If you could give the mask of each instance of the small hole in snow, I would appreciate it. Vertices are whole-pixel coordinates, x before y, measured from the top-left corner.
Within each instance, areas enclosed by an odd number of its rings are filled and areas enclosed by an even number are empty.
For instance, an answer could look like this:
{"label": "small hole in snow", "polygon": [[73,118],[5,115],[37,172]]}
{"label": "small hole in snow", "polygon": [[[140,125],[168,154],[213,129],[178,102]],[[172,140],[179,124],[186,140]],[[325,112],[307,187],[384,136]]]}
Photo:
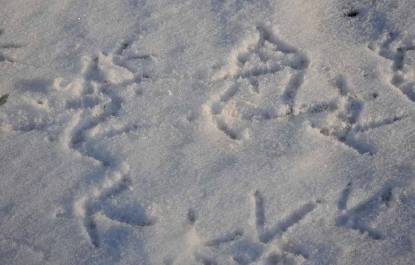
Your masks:
{"label": "small hole in snow", "polygon": [[197,217],[195,212],[193,211],[195,210],[189,209],[187,215],[188,222],[193,225],[194,224],[195,224]]}
{"label": "small hole in snow", "polygon": [[4,105],[7,101],[9,96],[9,94],[5,94],[1,96],[0,99],[0,106]]}
{"label": "small hole in snow", "polygon": [[359,15],[359,11],[355,10],[353,10],[345,14],[347,17],[354,18],[358,16]]}

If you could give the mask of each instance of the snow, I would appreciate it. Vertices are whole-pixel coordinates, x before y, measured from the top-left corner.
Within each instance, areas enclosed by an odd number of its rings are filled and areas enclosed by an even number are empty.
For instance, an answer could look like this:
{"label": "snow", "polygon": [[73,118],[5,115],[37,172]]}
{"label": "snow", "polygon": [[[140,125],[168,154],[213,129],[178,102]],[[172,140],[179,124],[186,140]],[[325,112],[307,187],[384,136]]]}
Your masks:
{"label": "snow", "polygon": [[76,0],[3,0],[0,12],[0,196],[0,264],[153,264],[174,265],[197,264],[265,264],[377,264],[415,264],[415,151],[415,2],[408,0],[345,0],[339,1],[253,0],[111,0],[84,1]]}

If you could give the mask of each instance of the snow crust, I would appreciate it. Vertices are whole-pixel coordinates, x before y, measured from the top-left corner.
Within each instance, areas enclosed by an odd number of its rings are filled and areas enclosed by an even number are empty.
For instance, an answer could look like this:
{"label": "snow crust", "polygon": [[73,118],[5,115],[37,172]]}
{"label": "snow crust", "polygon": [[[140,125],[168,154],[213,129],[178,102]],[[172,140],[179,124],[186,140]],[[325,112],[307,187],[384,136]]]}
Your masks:
{"label": "snow crust", "polygon": [[166,265],[207,264],[293,264],[319,264],[415,264],[415,6],[413,0],[317,0],[311,1],[289,0],[100,0],[92,1],[70,0],[2,0],[0,12],[0,246],[0,264],[161,264]]}

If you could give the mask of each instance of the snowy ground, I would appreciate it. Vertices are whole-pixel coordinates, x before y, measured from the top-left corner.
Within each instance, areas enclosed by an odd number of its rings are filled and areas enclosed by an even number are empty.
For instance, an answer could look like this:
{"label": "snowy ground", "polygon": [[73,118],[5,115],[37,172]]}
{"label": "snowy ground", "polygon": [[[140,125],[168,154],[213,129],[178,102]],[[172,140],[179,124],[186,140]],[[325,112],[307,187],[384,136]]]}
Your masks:
{"label": "snowy ground", "polygon": [[328,264],[415,264],[415,0],[113,0],[2,0],[0,14],[0,264],[142,264],[163,265]]}

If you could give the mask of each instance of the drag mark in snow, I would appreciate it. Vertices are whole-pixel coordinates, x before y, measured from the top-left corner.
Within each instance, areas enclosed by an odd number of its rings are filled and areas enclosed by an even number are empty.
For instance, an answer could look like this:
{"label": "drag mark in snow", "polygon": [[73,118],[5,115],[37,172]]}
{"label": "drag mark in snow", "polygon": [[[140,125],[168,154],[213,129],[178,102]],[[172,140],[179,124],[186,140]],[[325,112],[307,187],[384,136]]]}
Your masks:
{"label": "drag mark in snow", "polygon": [[261,242],[265,243],[269,243],[270,242],[276,237],[279,235],[281,236],[290,228],[296,225],[302,220],[311,212],[317,207],[317,203],[312,202],[314,203],[308,203],[302,206],[298,209],[294,211],[285,219],[281,221],[275,225],[270,229],[262,234],[261,238]]}
{"label": "drag mark in snow", "polygon": [[296,96],[300,88],[304,81],[304,73],[300,72],[300,73],[293,75],[290,79],[283,94],[283,100],[289,107],[289,115],[292,115],[294,111],[295,101]]}
{"label": "drag mark in snow", "polygon": [[[105,180],[101,187],[95,188],[95,193],[80,199],[75,203],[76,213],[82,221],[90,241],[97,249],[100,245],[99,221],[108,220],[115,224],[133,227],[146,227],[154,224],[155,220],[147,217],[141,206],[133,207],[137,212],[122,211],[110,203],[111,199],[130,189],[132,180],[129,176],[129,166],[124,161],[119,161],[109,152],[102,148],[96,150],[95,145],[102,139],[131,131],[138,126],[125,126],[119,130],[110,130],[102,132],[101,127],[118,115],[122,107],[123,98],[120,94],[125,87],[137,82],[141,77],[134,74],[121,60],[130,60],[122,57],[122,55],[128,47],[123,44],[123,48],[118,52],[118,56],[111,54],[106,55],[101,53],[98,57],[93,57],[84,67],[83,78],[84,92],[79,100],[70,102],[66,106],[72,109],[82,109],[81,114],[76,117],[67,131],[67,137],[63,138],[64,145],[85,156],[93,159],[102,164],[102,176]],[[90,108],[100,109],[93,114],[85,108],[82,96],[97,98]]]}
{"label": "drag mark in snow", "polygon": [[[11,54],[12,54],[12,52],[16,50],[24,47],[23,45],[15,43],[1,43],[0,41],[0,63],[4,62],[15,63],[16,63],[16,61]],[[0,29],[0,36],[2,36],[3,35],[5,31],[4,29]]]}
{"label": "drag mark in snow", "polygon": [[360,232],[361,234],[365,234],[375,240],[380,240],[386,237],[379,231],[366,225],[364,220],[371,217],[378,215],[375,211],[384,205],[387,207],[389,206],[389,202],[393,199],[393,187],[387,184],[381,189],[371,197],[362,202],[358,204],[354,207],[350,209],[346,206],[352,190],[352,183],[349,183],[341,194],[337,204],[338,208],[341,212],[341,214],[336,220],[336,225],[342,227]]}
{"label": "drag mark in snow", "polygon": [[348,183],[346,187],[342,193],[338,201],[337,205],[339,210],[343,210],[347,209],[347,202],[351,191],[352,183]]}
{"label": "drag mark in snow", "polygon": [[378,121],[366,124],[356,126],[354,131],[357,132],[364,132],[390,125],[405,119],[409,117],[407,116],[400,116],[398,117],[388,118]]}
{"label": "drag mark in snow", "polygon": [[244,232],[241,230],[238,229],[234,231],[224,235],[212,240],[205,243],[206,246],[217,247],[221,246],[220,245],[233,242],[237,240],[241,237],[243,236]]}
{"label": "drag mark in snow", "polygon": [[255,215],[256,219],[255,222],[258,233],[262,233],[264,229],[265,221],[265,220],[264,199],[259,191],[257,191],[254,193],[255,211]]}
{"label": "drag mark in snow", "polygon": [[9,44],[4,44],[0,45],[0,49],[19,49],[24,47],[24,46],[20,44],[8,43]]}

